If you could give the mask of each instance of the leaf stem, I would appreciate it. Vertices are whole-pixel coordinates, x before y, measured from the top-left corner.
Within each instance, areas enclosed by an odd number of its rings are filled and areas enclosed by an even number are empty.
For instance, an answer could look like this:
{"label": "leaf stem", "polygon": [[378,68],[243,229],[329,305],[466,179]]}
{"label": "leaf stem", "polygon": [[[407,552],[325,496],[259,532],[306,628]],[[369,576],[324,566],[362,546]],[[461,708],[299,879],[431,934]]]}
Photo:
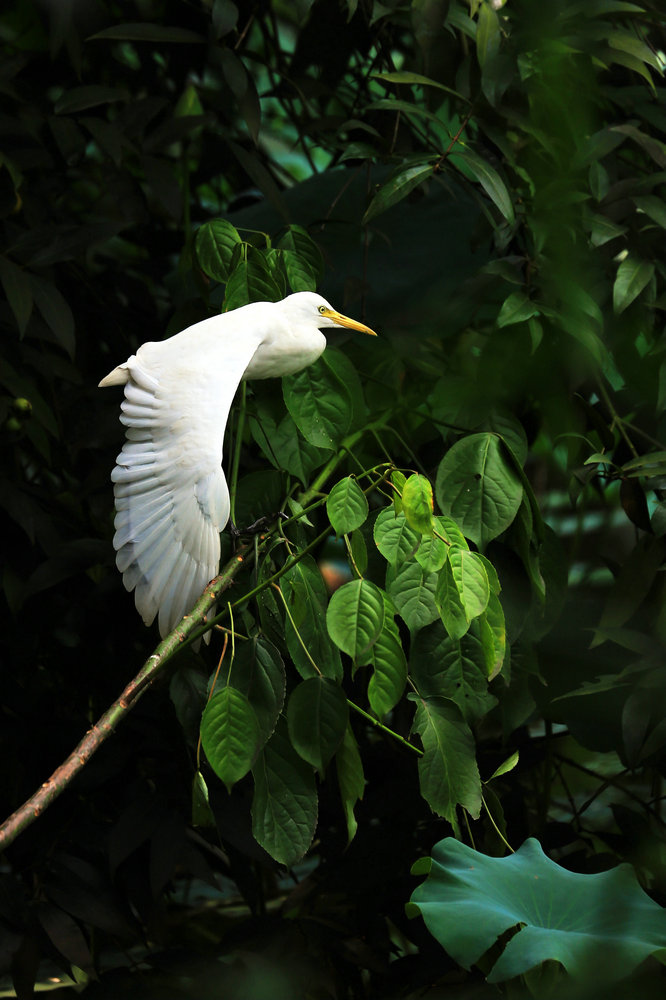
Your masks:
{"label": "leaf stem", "polygon": [[411,743],[399,734],[389,728],[348,698],[347,697],[348,706],[377,728],[388,734],[391,737],[410,749],[418,755],[423,757],[423,751]]}

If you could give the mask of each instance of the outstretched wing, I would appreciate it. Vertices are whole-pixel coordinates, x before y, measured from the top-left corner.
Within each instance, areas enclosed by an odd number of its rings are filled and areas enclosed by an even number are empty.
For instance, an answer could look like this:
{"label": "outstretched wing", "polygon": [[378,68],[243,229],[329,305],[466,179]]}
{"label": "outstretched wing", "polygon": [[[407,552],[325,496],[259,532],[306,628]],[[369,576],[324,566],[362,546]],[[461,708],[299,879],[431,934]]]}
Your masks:
{"label": "outstretched wing", "polygon": [[127,426],[126,440],[112,474],[116,508],[114,547],[117,552],[116,561],[127,591],[135,590],[135,606],[148,626],[158,615],[160,635],[165,636],[192,606],[219,569],[220,534],[229,519],[229,493],[221,465],[224,433],[231,402],[244,372],[261,340],[261,334],[232,329],[231,314],[204,321],[162,343],[146,343],[123,365],[113,371],[100,385],[125,384],[121,421]]}

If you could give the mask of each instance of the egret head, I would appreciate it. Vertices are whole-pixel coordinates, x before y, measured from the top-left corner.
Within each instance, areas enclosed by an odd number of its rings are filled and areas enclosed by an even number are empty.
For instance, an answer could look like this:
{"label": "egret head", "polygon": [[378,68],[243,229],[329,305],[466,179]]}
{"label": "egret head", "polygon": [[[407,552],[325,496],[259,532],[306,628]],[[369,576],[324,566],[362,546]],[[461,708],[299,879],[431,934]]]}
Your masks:
{"label": "egret head", "polygon": [[375,332],[367,326],[338,312],[320,294],[306,291],[294,293],[283,300],[285,305],[301,322],[311,322],[316,321],[317,328],[322,329],[329,327],[344,327],[375,336]]}

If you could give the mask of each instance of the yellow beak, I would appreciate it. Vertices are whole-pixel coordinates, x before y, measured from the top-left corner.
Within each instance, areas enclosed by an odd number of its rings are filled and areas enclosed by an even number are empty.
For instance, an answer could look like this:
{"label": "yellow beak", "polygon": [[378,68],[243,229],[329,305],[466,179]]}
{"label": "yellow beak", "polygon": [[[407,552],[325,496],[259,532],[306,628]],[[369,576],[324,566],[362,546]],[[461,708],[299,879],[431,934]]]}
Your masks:
{"label": "yellow beak", "polygon": [[322,314],[334,321],[337,325],[377,337],[377,333],[367,326],[355,320],[345,316],[333,309],[326,309]]}

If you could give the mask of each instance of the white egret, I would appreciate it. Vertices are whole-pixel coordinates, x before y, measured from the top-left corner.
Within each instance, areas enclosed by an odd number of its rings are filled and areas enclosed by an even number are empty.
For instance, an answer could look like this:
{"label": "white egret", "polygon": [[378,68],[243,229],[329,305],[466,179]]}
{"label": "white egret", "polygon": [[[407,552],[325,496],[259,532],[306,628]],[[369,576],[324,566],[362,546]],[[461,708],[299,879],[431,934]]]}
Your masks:
{"label": "white egret", "polygon": [[219,569],[221,532],[230,517],[229,491],[221,465],[225,427],[234,395],[242,378],[265,378],[295,373],[316,361],[327,344],[319,328],[344,327],[375,335],[368,327],[335,311],[323,297],[311,292],[297,292],[278,302],[256,302],[200,322],[162,342],[147,342],[99,383],[100,387],[124,385],[121,421],[127,428],[126,439],[112,474],[116,508],[114,545],[117,565],[127,590],[135,590],[135,605],[147,626],[158,616],[160,634],[165,637],[187,612]]}

